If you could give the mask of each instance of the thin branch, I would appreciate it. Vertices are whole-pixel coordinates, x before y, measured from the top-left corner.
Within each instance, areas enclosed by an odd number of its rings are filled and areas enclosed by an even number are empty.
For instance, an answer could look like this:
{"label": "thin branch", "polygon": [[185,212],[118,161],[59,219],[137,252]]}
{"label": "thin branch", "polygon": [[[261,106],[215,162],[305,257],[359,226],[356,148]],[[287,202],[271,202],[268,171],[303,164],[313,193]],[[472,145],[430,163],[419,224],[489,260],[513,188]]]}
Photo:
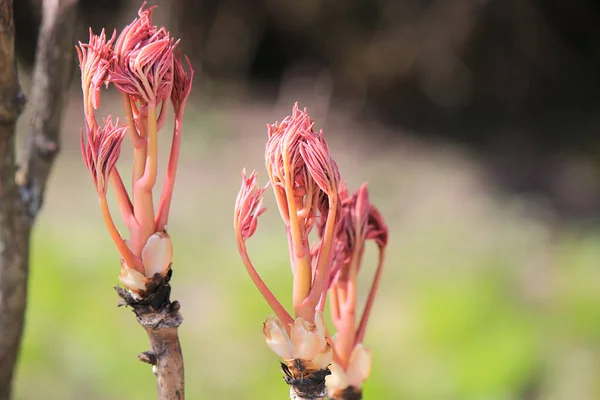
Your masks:
{"label": "thin branch", "polygon": [[59,152],[60,144],[59,135],[63,109],[68,95],[68,89],[73,70],[73,46],[77,6],[77,0],[44,0],[42,21],[33,76],[32,94],[30,104],[33,110],[31,121],[31,132],[26,141],[22,162],[23,169],[18,173],[18,183],[22,185],[22,194],[27,204],[29,213],[33,219],[42,206],[44,192],[54,159]]}
{"label": "thin branch", "polygon": [[172,269],[167,276],[161,277],[157,273],[147,287],[147,291],[141,300],[135,300],[129,292],[119,287],[115,288],[120,297],[124,300],[124,304],[132,308],[137,318],[138,323],[145,329],[150,342],[151,350],[140,354],[138,358],[143,362],[153,365],[153,370],[157,379],[157,400],[184,400],[184,364],[181,347],[178,336],[178,328],[184,320],[179,312],[180,306],[177,301],[171,302],[170,297],[171,288],[169,283],[172,273]]}
{"label": "thin branch", "polygon": [[25,103],[19,83],[14,48],[13,0],[0,0],[0,249],[0,351],[0,400],[8,400],[11,396],[13,375],[22,337],[27,294],[28,263],[31,227],[41,207],[46,183],[52,163],[59,149],[58,137],[61,117],[73,63],[73,45],[77,0],[44,0],[40,33],[33,79],[31,134],[27,140],[21,169],[18,174],[15,153],[15,133],[16,123]]}

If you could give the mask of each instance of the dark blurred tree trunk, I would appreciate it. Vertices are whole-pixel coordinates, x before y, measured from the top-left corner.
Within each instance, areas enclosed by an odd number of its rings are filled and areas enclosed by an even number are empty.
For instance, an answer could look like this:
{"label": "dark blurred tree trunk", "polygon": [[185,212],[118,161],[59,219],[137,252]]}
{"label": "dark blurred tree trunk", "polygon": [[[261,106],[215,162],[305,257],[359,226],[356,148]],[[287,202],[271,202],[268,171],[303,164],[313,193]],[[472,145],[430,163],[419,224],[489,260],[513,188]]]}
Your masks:
{"label": "dark blurred tree trunk", "polygon": [[35,219],[42,205],[45,187],[52,163],[59,149],[59,130],[62,112],[71,75],[76,5],[76,0],[43,0],[43,15],[33,80],[31,132],[27,139],[21,164],[17,165],[15,129],[17,120],[25,104],[25,99],[19,83],[15,53],[15,29],[12,0],[0,0],[0,400],[11,399],[14,371],[23,332],[27,293],[30,235]]}
{"label": "dark blurred tree trunk", "polygon": [[266,21],[266,6],[264,0],[255,0],[251,2],[244,0],[180,0],[174,6],[173,25],[181,27],[178,30],[180,36],[194,39],[181,42],[182,51],[192,59],[201,62],[203,73],[225,80],[229,80],[239,83],[249,83],[249,74]]}

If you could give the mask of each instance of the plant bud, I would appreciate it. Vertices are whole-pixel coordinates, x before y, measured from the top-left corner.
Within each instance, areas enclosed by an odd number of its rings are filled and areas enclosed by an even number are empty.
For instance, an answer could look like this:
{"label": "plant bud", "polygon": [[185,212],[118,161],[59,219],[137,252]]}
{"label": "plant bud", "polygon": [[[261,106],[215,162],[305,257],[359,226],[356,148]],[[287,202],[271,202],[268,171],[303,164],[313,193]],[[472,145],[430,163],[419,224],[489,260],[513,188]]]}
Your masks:
{"label": "plant bud", "polygon": [[295,320],[294,324],[291,328],[290,336],[294,351],[294,358],[310,361],[314,364],[315,369],[323,369],[327,367],[331,361],[331,349],[326,339],[325,325],[323,315],[319,312],[315,312],[315,324],[307,321],[300,317]]}
{"label": "plant bud", "polygon": [[307,370],[314,371],[324,369],[331,363],[332,355],[332,351],[330,346],[327,342],[324,319],[320,312],[315,312],[315,324],[307,321],[300,317],[296,318],[293,325],[291,324],[290,334],[287,333],[282,323],[274,316],[270,316],[265,323],[263,331],[266,341],[270,348],[283,359],[288,362],[295,360],[302,360]]}
{"label": "plant bud", "polygon": [[142,251],[142,260],[145,271],[145,275],[134,269],[129,267],[123,259],[121,261],[121,271],[119,277],[120,282],[135,295],[145,291],[147,283],[149,283],[154,275],[158,273],[162,277],[166,276],[171,264],[172,256],[172,245],[170,237],[166,232],[157,232],[150,236]]}
{"label": "plant bud", "polygon": [[293,357],[292,353],[293,347],[290,338],[285,329],[285,328],[279,319],[273,315],[270,315],[264,325],[263,331],[267,344],[271,349],[274,352],[283,359],[292,359]]}
{"label": "plant bud", "polygon": [[364,383],[370,374],[371,364],[371,353],[361,343],[356,345],[352,352],[347,367],[345,371],[340,365],[334,362],[330,367],[331,374],[326,379],[328,391],[333,397],[350,387],[357,389],[361,389]]}
{"label": "plant bud", "polygon": [[171,264],[173,251],[170,236],[165,232],[157,232],[150,236],[142,251],[142,260],[145,270],[145,275],[147,278],[151,278],[157,273],[164,277],[167,273]]}
{"label": "plant bud", "polygon": [[133,268],[129,268],[125,262],[121,259],[121,270],[119,275],[119,279],[122,285],[135,295],[140,292],[144,292],[146,288],[146,284],[149,280],[142,274]]}

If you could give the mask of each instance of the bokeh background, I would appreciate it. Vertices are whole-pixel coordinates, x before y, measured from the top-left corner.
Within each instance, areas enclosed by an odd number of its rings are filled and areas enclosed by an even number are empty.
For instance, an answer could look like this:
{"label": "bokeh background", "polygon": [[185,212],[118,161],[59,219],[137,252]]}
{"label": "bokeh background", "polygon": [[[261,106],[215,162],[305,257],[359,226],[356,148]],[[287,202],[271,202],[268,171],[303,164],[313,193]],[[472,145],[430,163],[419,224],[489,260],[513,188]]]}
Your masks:
{"label": "bokeh background", "polygon": [[[240,184],[240,168],[257,169],[262,183],[267,180],[264,164],[265,125],[285,117],[295,101],[308,108],[318,127],[322,127],[345,180],[354,189],[367,180],[372,200],[381,210],[391,231],[384,275],[365,340],[373,355],[372,375],[365,387],[366,399],[435,400],[591,400],[600,398],[600,139],[600,6],[592,0],[545,2],[538,0],[247,0],[159,0],[154,22],[167,25],[198,72],[184,122],[184,141],[169,228],[175,245],[173,297],[181,302],[185,320],[180,332],[185,358],[188,399],[285,399],[287,391],[275,356],[263,342],[262,323],[271,311],[250,282],[237,253],[232,226],[233,204]],[[150,399],[155,393],[153,374],[135,356],[149,345],[130,310],[117,308],[118,254],[104,228],[95,193],[78,151],[79,133],[83,120],[78,70],[64,118],[63,147],[52,174],[45,206],[35,229],[26,331],[16,381],[16,399]],[[252,260],[275,293],[289,307],[291,283],[285,236],[273,198],[267,194],[267,211],[249,245]],[[81,0],[77,40],[87,41],[87,28],[121,28],[137,14],[139,0]],[[21,75],[27,94],[40,10],[39,0],[15,1]],[[111,89],[103,95],[102,112],[119,114],[119,99]],[[362,290],[364,298],[375,262],[375,250],[367,254]],[[125,144],[119,169],[127,175],[132,150]],[[20,119],[19,133],[28,131],[28,114]],[[164,162],[169,141],[167,129],[162,138]]]}

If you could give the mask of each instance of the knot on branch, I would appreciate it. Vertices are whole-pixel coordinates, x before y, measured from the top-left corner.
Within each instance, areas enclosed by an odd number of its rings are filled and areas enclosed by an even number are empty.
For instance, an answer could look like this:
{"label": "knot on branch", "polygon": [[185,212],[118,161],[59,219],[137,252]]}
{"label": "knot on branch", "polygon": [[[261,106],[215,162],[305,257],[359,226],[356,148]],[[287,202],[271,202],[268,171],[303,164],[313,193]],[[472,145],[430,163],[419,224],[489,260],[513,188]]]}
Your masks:
{"label": "knot on branch", "polygon": [[57,139],[47,137],[44,133],[39,132],[33,134],[32,137],[34,142],[33,145],[37,152],[38,157],[42,160],[48,162],[52,162],[58,153],[60,149],[59,143]]}
{"label": "knot on branch", "polygon": [[157,358],[154,352],[150,351],[146,351],[146,352],[141,353],[138,355],[138,359],[143,362],[152,365],[156,365],[157,361]]}
{"label": "knot on branch", "polygon": [[17,171],[16,176],[16,182],[19,186],[21,202],[24,208],[26,220],[29,226],[32,226],[39,211],[43,204],[44,196],[40,186],[36,184],[38,182],[23,182],[21,171]]}
{"label": "knot on branch", "polygon": [[299,400],[312,400],[324,398],[327,394],[327,390],[325,380],[326,376],[332,374],[328,368],[315,371],[310,371],[305,368],[303,361],[299,358],[287,363],[281,363],[282,372],[284,373],[284,380],[290,387],[290,397]]}
{"label": "knot on branch", "polygon": [[151,329],[176,328],[180,326],[183,320],[181,314],[179,313],[180,305],[178,301],[171,302],[170,297],[171,288],[169,282],[172,275],[172,270],[169,270],[168,274],[163,277],[158,273],[154,275],[150,283],[147,284],[146,291],[141,293],[141,298],[137,299],[127,290],[117,286],[115,289],[123,301],[118,306],[125,305],[131,307],[136,315],[138,321],[143,327]]}

